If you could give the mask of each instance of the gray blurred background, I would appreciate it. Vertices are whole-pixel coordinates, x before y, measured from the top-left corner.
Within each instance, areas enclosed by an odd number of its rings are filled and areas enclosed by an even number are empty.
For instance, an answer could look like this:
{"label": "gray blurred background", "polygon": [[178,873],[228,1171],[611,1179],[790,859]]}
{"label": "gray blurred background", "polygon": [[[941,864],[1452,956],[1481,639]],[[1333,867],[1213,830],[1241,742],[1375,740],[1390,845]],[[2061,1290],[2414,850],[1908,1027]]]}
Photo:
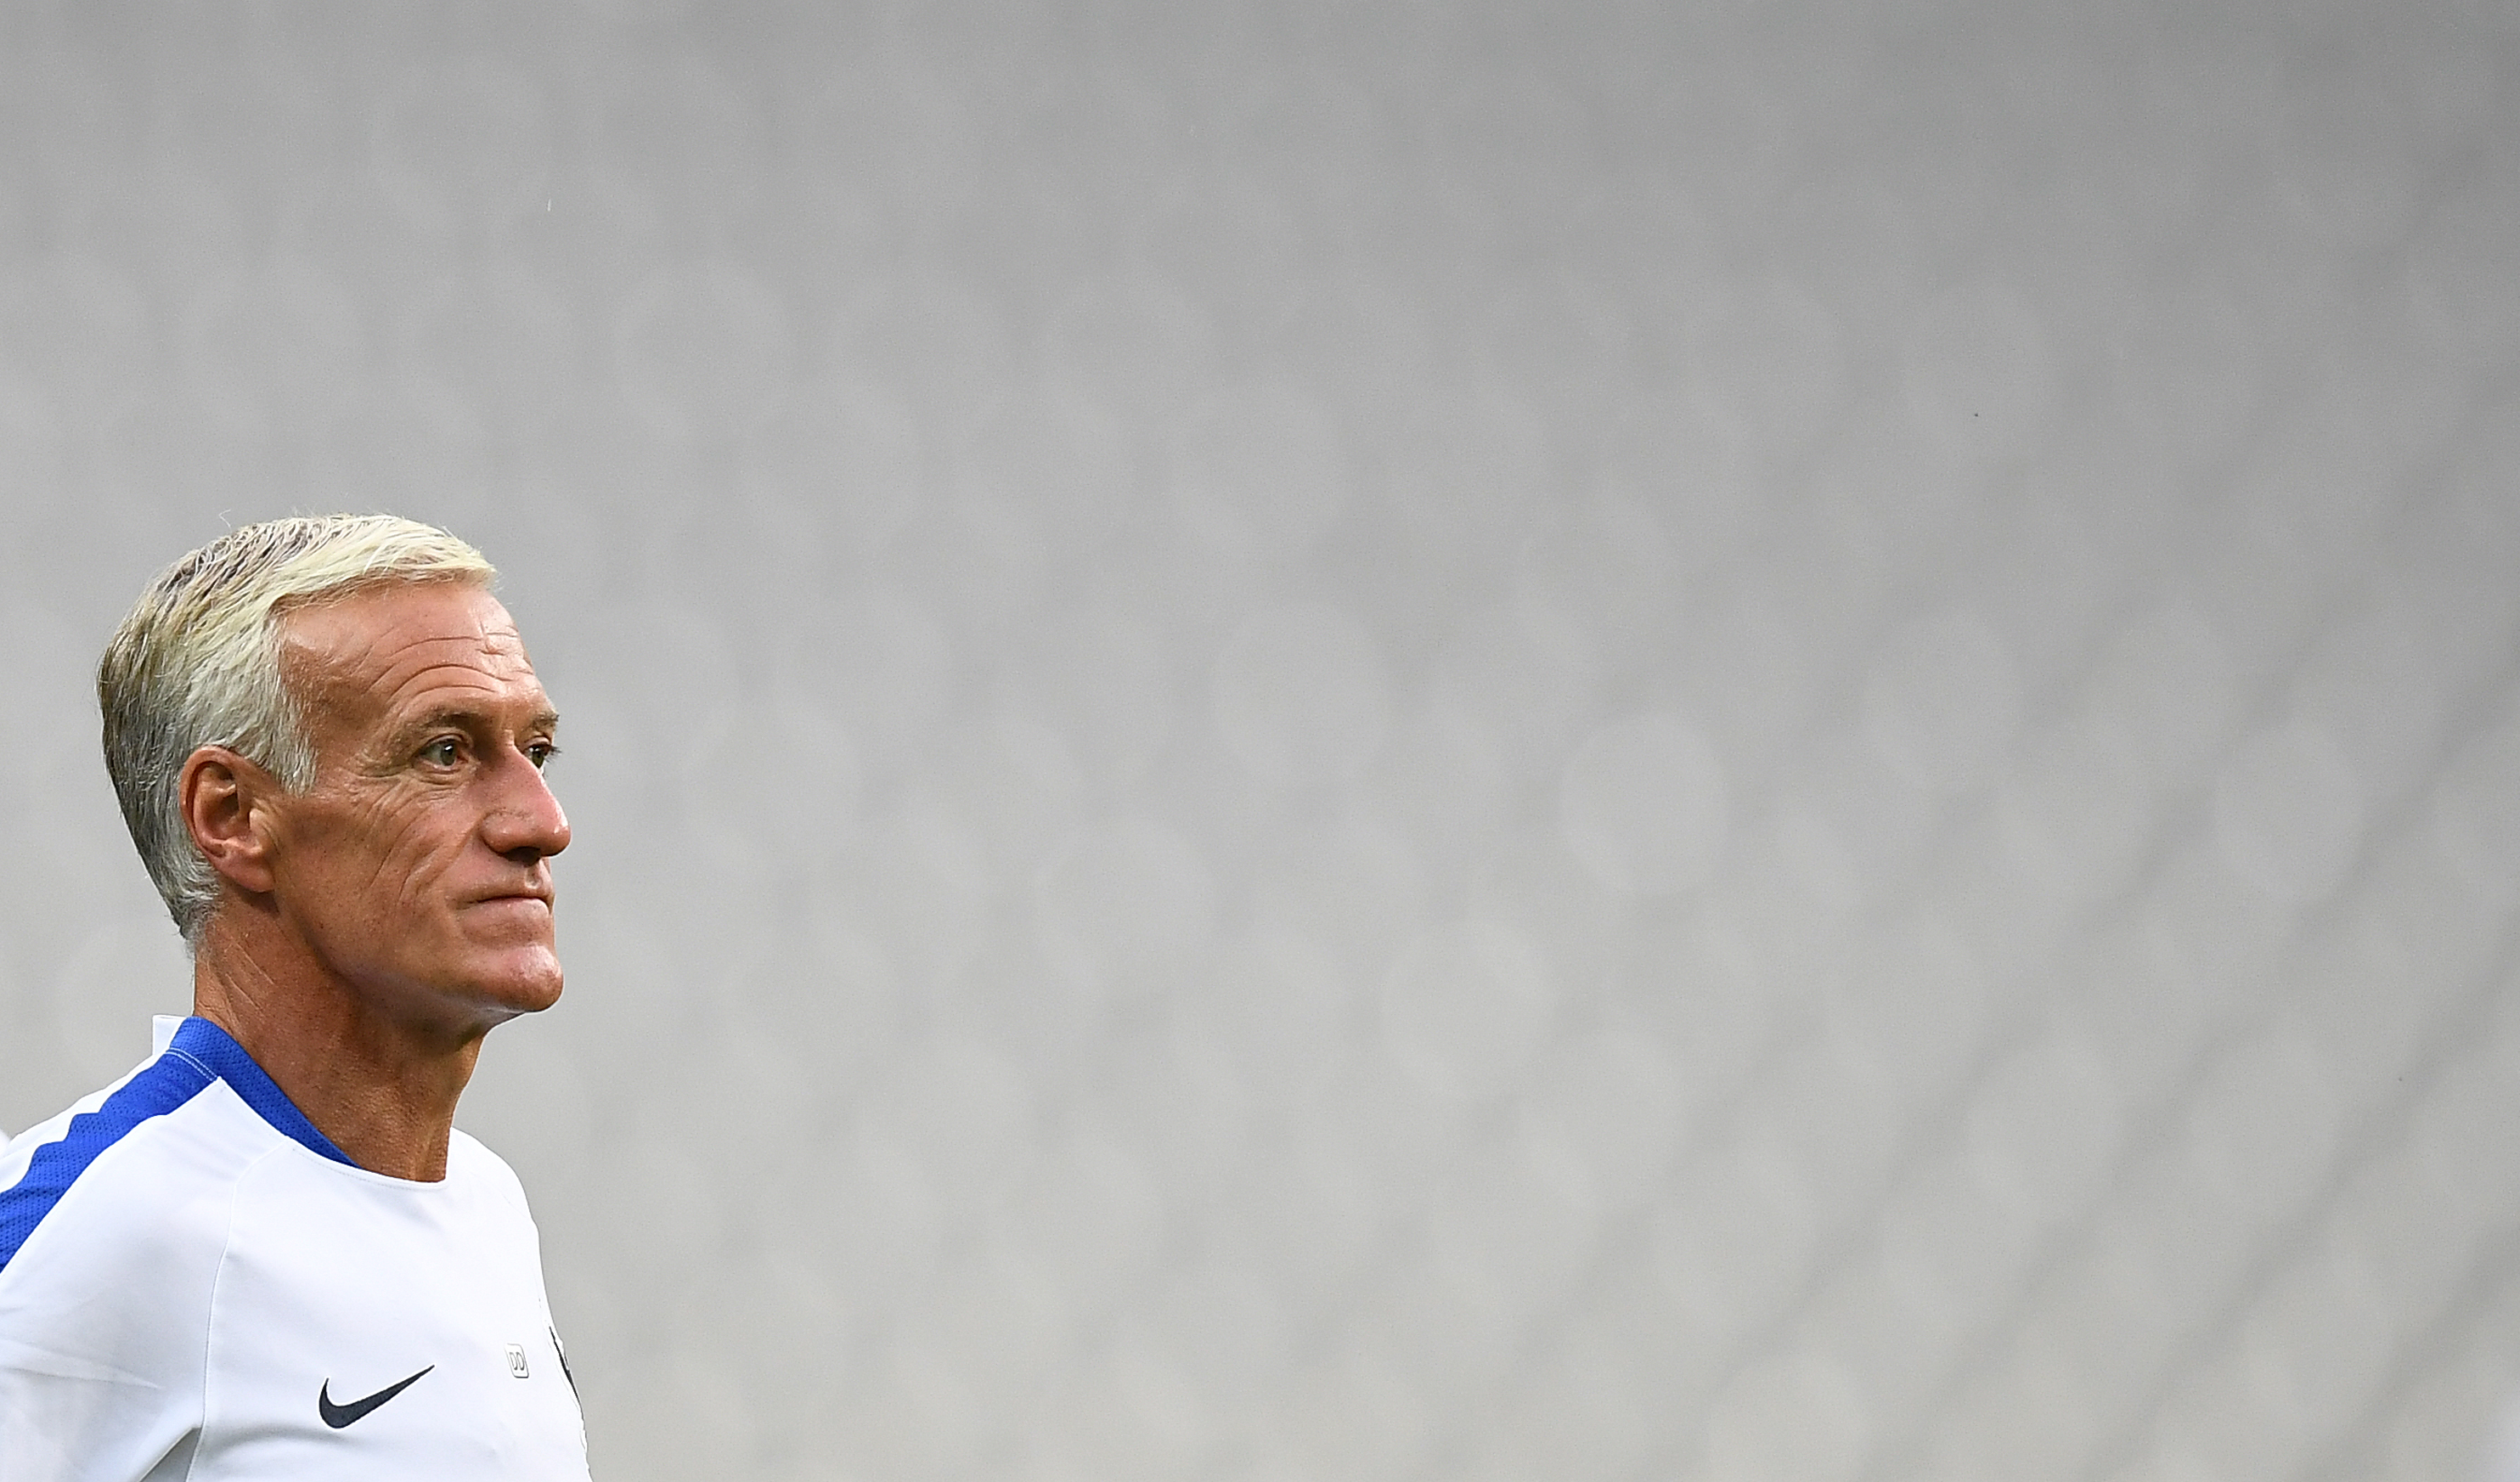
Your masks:
{"label": "gray blurred background", "polygon": [[294,511],[388,509],[447,524],[488,552],[564,714],[563,1006],[494,1036],[465,1114],[533,1192],[602,1477],[823,1479],[2422,1479],[2492,1474],[2520,1370],[2520,24],[2508,4],[1337,5],[13,4],[0,10],[0,606],[12,799],[0,821],[0,1127],[21,1129],[131,1065],[189,982],[96,760],[92,659],[150,573],[231,524]]}

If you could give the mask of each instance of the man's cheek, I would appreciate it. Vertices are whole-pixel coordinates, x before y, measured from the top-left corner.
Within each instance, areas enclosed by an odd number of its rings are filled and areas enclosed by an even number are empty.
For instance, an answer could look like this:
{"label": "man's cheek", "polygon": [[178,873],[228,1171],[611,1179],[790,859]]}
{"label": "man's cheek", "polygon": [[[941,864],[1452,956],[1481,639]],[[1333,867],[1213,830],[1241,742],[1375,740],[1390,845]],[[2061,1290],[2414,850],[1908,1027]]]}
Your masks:
{"label": "man's cheek", "polygon": [[449,841],[427,830],[406,825],[388,843],[382,855],[382,872],[402,882],[404,895],[418,902],[437,894],[461,855],[460,847],[449,847]]}
{"label": "man's cheek", "polygon": [[441,836],[451,831],[446,821],[435,816],[436,811],[417,802],[406,802],[401,806],[382,811],[372,826],[371,836],[376,839],[382,855],[415,868],[442,848]]}

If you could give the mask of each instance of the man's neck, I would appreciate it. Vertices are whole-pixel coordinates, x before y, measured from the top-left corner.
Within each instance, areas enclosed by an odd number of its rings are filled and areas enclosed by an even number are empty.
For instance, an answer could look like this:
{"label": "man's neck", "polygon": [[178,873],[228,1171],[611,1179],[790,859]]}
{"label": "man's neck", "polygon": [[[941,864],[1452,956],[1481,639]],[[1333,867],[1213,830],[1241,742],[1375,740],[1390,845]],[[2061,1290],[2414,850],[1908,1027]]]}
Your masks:
{"label": "man's neck", "polygon": [[456,1104],[475,1065],[482,1032],[434,1030],[398,1017],[333,972],[279,921],[255,913],[221,910],[209,922],[195,958],[194,1012],[229,1033],[319,1131],[360,1168],[416,1183],[444,1179]]}

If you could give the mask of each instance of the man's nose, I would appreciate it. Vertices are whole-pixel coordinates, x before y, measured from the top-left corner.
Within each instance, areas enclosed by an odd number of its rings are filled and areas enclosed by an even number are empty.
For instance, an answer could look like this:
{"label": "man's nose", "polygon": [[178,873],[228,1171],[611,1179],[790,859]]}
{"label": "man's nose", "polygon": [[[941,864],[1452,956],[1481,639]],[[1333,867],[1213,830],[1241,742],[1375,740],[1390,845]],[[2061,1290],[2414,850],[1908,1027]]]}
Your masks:
{"label": "man's nose", "polygon": [[570,831],[564,813],[540,771],[520,751],[512,751],[497,768],[499,792],[482,824],[484,839],[494,851],[515,858],[524,856],[527,862],[562,852],[569,842]]}

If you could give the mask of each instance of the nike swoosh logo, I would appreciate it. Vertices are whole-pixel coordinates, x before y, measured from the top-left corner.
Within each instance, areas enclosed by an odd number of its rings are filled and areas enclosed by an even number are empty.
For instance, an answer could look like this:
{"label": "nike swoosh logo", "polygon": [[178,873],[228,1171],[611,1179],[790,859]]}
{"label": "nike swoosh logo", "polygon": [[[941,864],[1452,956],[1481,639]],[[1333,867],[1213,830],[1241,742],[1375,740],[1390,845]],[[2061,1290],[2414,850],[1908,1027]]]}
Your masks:
{"label": "nike swoosh logo", "polygon": [[319,1392],[319,1415],[329,1427],[337,1429],[344,1428],[362,1418],[394,1398],[413,1383],[433,1370],[434,1364],[378,1392],[345,1405],[336,1404],[329,1396],[329,1376]]}

